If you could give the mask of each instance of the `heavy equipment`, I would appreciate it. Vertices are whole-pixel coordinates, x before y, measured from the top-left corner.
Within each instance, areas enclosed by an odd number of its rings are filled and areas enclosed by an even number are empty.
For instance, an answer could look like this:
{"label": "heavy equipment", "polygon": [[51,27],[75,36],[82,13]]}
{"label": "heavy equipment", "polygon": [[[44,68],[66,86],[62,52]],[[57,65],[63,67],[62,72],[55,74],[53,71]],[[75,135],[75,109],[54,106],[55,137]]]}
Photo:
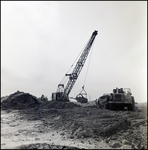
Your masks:
{"label": "heavy equipment", "polygon": [[115,88],[117,89],[113,89],[113,93],[107,94],[102,96],[97,100],[97,104],[101,107],[105,107],[107,109],[116,110],[120,110],[125,109],[125,107],[129,110],[134,110],[135,108],[135,101],[133,95],[132,97],[131,89],[129,88]]}
{"label": "heavy equipment", "polygon": [[[95,30],[92,34],[90,38],[78,60],[76,64],[74,69],[73,69],[72,73],[68,74],[65,74],[65,76],[69,76],[69,79],[66,86],[64,88],[64,84],[61,84],[61,83],[58,85],[57,92],[52,93],[52,100],[56,101],[67,102],[69,101],[69,95],[76,81],[77,80],[80,73],[85,63],[85,62],[90,50],[95,38],[98,33],[99,32]],[[76,100],[80,102],[83,101],[83,102],[85,101],[83,97],[82,96],[82,92],[81,95],[77,96],[76,99]]]}

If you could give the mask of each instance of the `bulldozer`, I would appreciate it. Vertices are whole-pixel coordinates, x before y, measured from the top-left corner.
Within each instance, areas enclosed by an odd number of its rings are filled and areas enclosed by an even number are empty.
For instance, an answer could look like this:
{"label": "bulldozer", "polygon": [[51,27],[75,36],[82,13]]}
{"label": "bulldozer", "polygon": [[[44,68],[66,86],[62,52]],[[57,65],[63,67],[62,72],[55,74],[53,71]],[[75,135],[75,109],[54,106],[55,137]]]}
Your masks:
{"label": "bulldozer", "polygon": [[105,94],[97,99],[97,104],[100,108],[104,107],[105,109],[116,110],[124,110],[125,108],[129,110],[135,110],[135,101],[133,95],[132,97],[131,89],[129,88],[115,88],[117,89],[113,89],[113,93],[107,94]]}

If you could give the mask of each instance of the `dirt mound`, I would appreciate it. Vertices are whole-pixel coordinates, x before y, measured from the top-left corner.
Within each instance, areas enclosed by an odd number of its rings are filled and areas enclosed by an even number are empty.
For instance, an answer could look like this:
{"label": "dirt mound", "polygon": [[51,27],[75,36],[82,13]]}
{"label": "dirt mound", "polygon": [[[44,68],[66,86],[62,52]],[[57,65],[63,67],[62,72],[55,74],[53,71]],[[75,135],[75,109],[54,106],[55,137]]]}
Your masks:
{"label": "dirt mound", "polygon": [[13,149],[75,149],[81,148],[100,149],[113,149],[117,148],[124,149],[147,149],[147,105],[137,105],[134,111],[123,110],[114,111],[106,109],[101,109],[89,107],[82,107],[78,106],[73,103],[57,102],[53,101],[49,101],[38,106],[40,107],[33,107],[28,109],[16,110],[10,110],[8,114],[7,111],[2,111],[2,119],[1,123],[2,127],[2,134],[1,143],[2,149],[11,147],[12,144]]}
{"label": "dirt mound", "polygon": [[43,103],[42,102],[41,108],[45,108],[43,109],[48,108],[52,108],[61,109],[70,108],[81,107],[81,106],[76,104],[72,102],[67,102],[53,101],[48,101]]}
{"label": "dirt mound", "polygon": [[[93,108],[86,108],[88,109],[79,110],[78,112],[80,113],[78,117],[76,113],[75,112],[72,119],[68,118],[67,113],[65,117],[66,119],[64,120],[65,124],[68,124],[68,127],[64,129],[68,129],[72,132],[69,133],[71,134],[70,138],[80,138],[78,139],[85,138],[91,138],[106,137],[114,135],[119,132],[123,130],[127,130],[131,125],[131,123],[129,119],[121,117],[122,118],[118,117],[117,116],[115,113],[116,118],[115,116],[106,111],[104,115],[103,112],[103,110],[98,111],[98,110],[94,108],[94,113],[91,109]],[[67,118],[67,123],[66,121]]]}
{"label": "dirt mound", "polygon": [[4,96],[2,97],[1,98],[1,102],[7,99],[9,96]]}
{"label": "dirt mound", "polygon": [[4,109],[20,109],[32,107],[38,104],[40,104],[40,101],[34,96],[28,93],[25,93],[23,92],[18,91],[10,95],[2,101],[1,102],[1,108]]}
{"label": "dirt mound", "polygon": [[57,145],[52,145],[45,143],[36,143],[34,144],[23,145],[15,148],[18,149],[79,149],[81,148],[67,146]]}
{"label": "dirt mound", "polygon": [[114,122],[114,123],[109,125],[103,129],[101,130],[100,134],[104,136],[110,136],[117,133],[118,132],[122,130],[124,130],[128,129],[129,126],[130,128],[131,123],[127,118],[123,118],[118,121]]}

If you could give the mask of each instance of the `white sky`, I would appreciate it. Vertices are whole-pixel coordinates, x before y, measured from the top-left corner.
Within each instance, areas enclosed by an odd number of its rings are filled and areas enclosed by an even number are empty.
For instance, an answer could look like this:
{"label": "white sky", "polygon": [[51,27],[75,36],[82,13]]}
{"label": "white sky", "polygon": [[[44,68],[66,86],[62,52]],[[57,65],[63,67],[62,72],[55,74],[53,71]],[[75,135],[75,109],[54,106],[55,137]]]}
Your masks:
{"label": "white sky", "polygon": [[52,92],[56,92],[58,85],[80,52],[84,47],[94,30],[98,30],[98,34],[95,39],[93,48],[91,49],[92,55],[90,53],[83,68],[69,96],[75,96],[81,89],[83,85],[87,67],[91,55],[91,59],[85,85],[85,89],[88,95],[89,100],[94,100],[105,93],[111,93],[113,89],[117,87],[122,88],[131,88],[131,90],[136,102],[147,102],[147,27],[147,1],[65,1],[2,1],[1,4],[1,96],[5,96],[13,93],[19,90],[39,97],[43,94],[50,99]]}

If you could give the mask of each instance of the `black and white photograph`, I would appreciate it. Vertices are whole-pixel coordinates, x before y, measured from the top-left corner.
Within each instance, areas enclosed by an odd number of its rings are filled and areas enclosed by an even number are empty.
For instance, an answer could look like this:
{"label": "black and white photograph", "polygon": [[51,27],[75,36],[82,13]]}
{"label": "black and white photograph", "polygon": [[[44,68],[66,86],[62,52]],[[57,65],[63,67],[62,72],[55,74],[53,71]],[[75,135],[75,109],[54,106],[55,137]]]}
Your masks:
{"label": "black and white photograph", "polygon": [[1,1],[1,149],[139,149],[147,149],[147,1]]}

